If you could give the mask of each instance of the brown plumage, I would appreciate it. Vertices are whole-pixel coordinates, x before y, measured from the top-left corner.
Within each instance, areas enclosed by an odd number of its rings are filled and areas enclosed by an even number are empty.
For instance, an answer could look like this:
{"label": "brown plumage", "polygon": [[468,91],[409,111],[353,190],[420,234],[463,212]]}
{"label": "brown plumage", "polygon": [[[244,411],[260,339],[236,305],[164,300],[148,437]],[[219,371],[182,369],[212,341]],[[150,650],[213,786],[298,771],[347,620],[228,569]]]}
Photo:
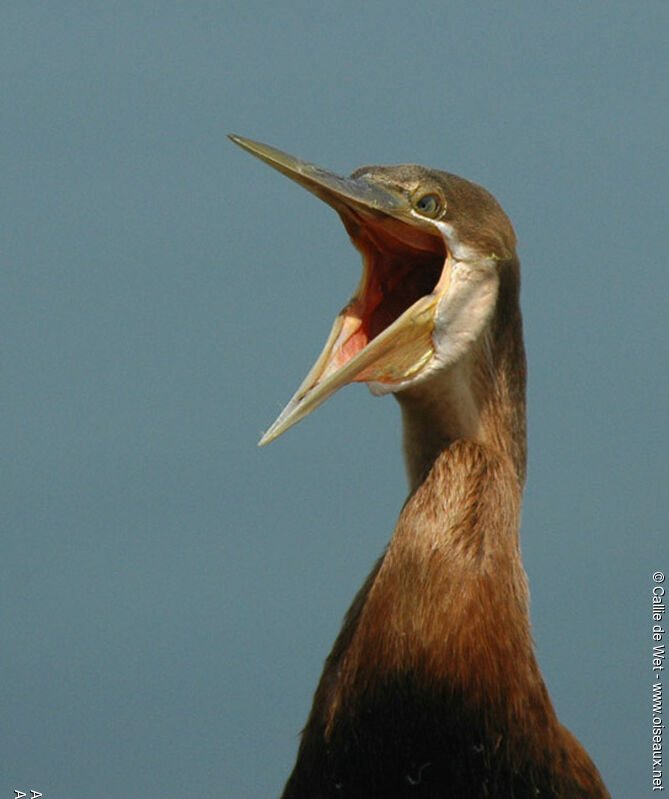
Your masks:
{"label": "brown plumage", "polygon": [[558,721],[534,656],[529,624],[527,583],[520,556],[518,528],[525,469],[525,362],[519,301],[519,269],[512,226],[495,200],[484,189],[454,176],[417,167],[376,167],[359,170],[346,181],[260,144],[237,141],[335,206],[364,259],[366,273],[355,297],[338,318],[324,353],[266,438],[275,437],[347,381],[364,380],[375,393],[394,392],[402,411],[405,451],[411,491],[387,549],[354,600],[327,661],[283,799],[398,799],[402,797],[481,797],[575,799],[609,796],[595,767],[577,740]]}

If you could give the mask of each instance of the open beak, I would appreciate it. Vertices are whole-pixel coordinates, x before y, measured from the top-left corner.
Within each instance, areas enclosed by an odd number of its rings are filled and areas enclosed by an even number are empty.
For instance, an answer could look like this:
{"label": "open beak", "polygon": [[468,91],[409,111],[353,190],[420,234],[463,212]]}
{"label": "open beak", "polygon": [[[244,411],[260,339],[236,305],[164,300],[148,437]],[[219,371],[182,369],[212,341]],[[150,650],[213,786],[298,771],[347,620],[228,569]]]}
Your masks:
{"label": "open beak", "polygon": [[376,383],[390,391],[416,376],[434,356],[433,331],[436,305],[448,289],[450,278],[450,254],[437,227],[413,211],[408,193],[399,187],[374,179],[373,174],[356,173],[350,178],[341,177],[269,146],[231,135],[234,142],[315,194],[338,212],[353,242],[363,255],[363,275],[355,294],[336,318],[322,353],[295,394],[259,443],[267,444],[307,415],[345,384],[352,382]]}

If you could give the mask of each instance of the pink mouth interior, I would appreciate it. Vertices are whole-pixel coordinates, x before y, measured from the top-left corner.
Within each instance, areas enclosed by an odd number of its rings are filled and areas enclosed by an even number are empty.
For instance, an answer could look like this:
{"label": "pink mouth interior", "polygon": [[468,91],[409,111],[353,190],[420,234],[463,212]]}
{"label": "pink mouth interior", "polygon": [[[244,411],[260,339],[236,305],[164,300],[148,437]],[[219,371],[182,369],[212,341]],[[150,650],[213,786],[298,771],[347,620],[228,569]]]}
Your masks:
{"label": "pink mouth interior", "polygon": [[445,245],[441,237],[427,233],[387,217],[381,221],[341,215],[355,245],[362,252],[365,263],[365,276],[361,291],[345,310],[345,316],[359,319],[359,325],[341,347],[338,360],[340,366],[347,362],[422,297],[431,294],[439,281],[447,255]]}

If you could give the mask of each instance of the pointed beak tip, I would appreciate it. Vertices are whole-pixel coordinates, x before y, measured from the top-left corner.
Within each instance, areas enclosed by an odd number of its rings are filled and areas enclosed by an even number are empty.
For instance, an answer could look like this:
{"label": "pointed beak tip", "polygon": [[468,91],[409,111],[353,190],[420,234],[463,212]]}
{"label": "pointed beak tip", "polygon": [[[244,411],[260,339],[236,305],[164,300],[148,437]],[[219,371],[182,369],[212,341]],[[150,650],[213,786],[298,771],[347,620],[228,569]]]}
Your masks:
{"label": "pointed beak tip", "polygon": [[284,426],[280,426],[275,422],[268,430],[263,433],[258,443],[258,447],[265,447],[281,435],[287,428]]}
{"label": "pointed beak tip", "polygon": [[262,159],[262,152],[266,149],[270,149],[260,143],[236,134],[228,133],[227,136],[231,141],[253,155]]}
{"label": "pointed beak tip", "polygon": [[244,148],[247,140],[245,138],[233,133],[228,133],[227,136],[232,142]]}

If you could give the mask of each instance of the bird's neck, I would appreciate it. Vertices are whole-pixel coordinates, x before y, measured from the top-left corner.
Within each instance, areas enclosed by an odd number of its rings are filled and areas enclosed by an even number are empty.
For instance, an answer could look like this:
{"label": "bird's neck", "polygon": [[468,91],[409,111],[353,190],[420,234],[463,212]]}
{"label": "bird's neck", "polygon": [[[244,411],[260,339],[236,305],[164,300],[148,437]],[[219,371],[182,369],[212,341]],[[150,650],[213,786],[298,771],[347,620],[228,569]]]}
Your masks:
{"label": "bird's neck", "polygon": [[482,424],[482,410],[472,386],[473,359],[467,358],[418,387],[403,392],[396,396],[401,406],[403,429],[403,445],[410,491],[414,492],[426,478],[438,456],[458,440],[484,441],[486,437]]}
{"label": "bird's neck", "polygon": [[468,354],[456,363],[433,376],[425,382],[396,395],[402,411],[404,449],[410,488],[413,493],[426,478],[439,455],[458,440],[474,441],[492,453],[508,458],[522,488],[525,477],[526,455],[525,396],[525,361],[520,314],[518,309],[515,314],[509,314],[502,326],[494,319]]}
{"label": "bird's neck", "polygon": [[[526,581],[519,549],[519,520],[526,459],[525,424],[525,362],[517,284],[498,298],[498,313],[467,356],[437,376],[397,396],[402,410],[405,453],[411,491],[384,559],[366,598],[357,632],[362,651],[375,644],[365,634],[383,634],[374,651],[386,653],[388,672],[425,669],[427,678],[467,697],[474,710],[479,702],[486,713],[499,711],[499,724],[515,701],[534,707],[542,717],[533,721],[545,725],[554,716],[532,651]],[[491,697],[501,697],[500,708],[491,709]],[[388,624],[401,635],[387,635]]]}

